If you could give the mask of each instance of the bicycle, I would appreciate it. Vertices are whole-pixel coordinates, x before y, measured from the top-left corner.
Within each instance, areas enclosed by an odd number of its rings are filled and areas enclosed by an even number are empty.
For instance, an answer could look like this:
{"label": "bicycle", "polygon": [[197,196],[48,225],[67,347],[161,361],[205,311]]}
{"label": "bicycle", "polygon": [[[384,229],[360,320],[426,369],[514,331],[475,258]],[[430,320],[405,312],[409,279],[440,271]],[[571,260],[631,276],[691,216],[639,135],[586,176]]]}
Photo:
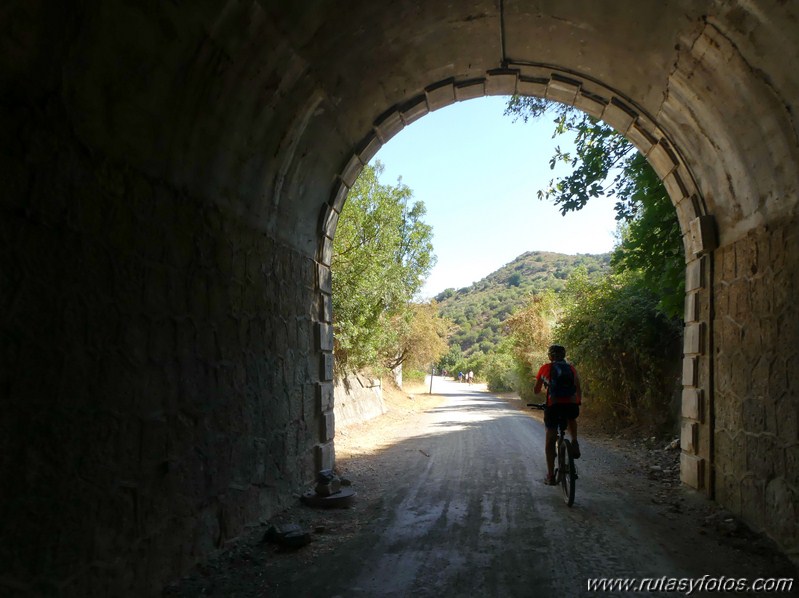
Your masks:
{"label": "bicycle", "polygon": [[[576,482],[578,478],[577,471],[573,454],[571,441],[565,437],[565,431],[567,427],[567,418],[560,416],[557,421],[558,433],[558,437],[556,443],[556,465],[554,474],[556,482],[561,486],[565,501],[570,508],[573,504],[575,498]],[[536,409],[544,410],[547,404],[543,403],[528,403],[527,405]]]}

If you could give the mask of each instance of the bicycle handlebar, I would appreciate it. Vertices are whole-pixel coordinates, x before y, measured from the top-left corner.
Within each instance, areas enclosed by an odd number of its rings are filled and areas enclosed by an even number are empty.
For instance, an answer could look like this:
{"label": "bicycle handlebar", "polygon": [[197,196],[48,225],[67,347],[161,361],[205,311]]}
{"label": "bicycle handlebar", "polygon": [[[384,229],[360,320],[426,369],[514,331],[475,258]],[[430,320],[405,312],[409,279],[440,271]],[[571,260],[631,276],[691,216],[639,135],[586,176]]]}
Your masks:
{"label": "bicycle handlebar", "polygon": [[527,403],[527,406],[530,407],[541,410],[544,410],[546,406],[546,403]]}

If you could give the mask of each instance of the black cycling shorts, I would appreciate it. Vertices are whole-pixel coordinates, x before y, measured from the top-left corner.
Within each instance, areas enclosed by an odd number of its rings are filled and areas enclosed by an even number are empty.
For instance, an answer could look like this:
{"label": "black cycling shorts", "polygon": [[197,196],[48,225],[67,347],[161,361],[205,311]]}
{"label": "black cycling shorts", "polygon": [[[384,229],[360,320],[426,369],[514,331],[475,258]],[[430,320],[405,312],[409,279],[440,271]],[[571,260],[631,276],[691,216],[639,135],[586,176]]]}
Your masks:
{"label": "black cycling shorts", "polygon": [[573,403],[564,403],[560,404],[555,404],[549,407],[546,407],[544,411],[544,421],[546,429],[558,429],[558,420],[564,418],[567,420],[578,418],[579,415],[580,405]]}

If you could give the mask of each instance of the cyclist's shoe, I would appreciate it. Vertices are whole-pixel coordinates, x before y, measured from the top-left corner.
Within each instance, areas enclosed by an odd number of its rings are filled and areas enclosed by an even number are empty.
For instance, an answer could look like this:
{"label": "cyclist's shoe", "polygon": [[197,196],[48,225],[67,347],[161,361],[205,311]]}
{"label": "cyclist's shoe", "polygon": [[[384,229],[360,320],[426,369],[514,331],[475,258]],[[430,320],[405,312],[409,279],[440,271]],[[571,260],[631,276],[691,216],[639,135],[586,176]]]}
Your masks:
{"label": "cyclist's shoe", "polygon": [[571,442],[572,454],[572,458],[575,459],[579,459],[581,455],[580,449],[579,445],[577,441],[573,441]]}
{"label": "cyclist's shoe", "polygon": [[554,486],[558,484],[554,476],[547,475],[542,482],[546,485]]}

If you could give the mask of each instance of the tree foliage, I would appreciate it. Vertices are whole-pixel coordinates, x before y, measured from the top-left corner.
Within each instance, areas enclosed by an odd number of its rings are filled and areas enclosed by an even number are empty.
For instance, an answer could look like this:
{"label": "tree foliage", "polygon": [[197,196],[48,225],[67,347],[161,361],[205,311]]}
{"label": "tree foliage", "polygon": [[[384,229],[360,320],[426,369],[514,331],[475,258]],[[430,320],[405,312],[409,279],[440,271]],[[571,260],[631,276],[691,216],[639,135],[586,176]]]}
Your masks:
{"label": "tree foliage", "polygon": [[384,167],[378,162],[374,167],[365,166],[350,192],[337,225],[333,249],[332,273],[335,351],[337,371],[387,367],[395,362],[409,333],[405,324],[410,301],[419,290],[434,264],[431,227],[422,220],[427,210],[422,202],[412,202],[412,191],[400,181],[394,186],[381,184],[378,179]]}
{"label": "tree foliage", "polygon": [[630,194],[638,204],[633,216],[622,229],[620,242],[611,256],[611,264],[617,272],[639,272],[642,284],[659,298],[655,308],[670,317],[679,318],[682,314],[684,298],[684,275],[685,271],[684,254],[681,232],[675,210],[655,172],[645,161],[643,156],[637,152],[633,158],[636,167],[629,169],[628,174],[631,178],[628,184],[639,190]]}
{"label": "tree foliage", "polygon": [[548,188],[538,191],[538,198],[549,200],[559,207],[562,214],[581,209],[590,199],[603,196],[613,196],[616,200],[616,219],[623,223],[621,243],[614,252],[612,262],[618,271],[635,270],[641,274],[643,284],[660,297],[657,308],[672,317],[679,316],[684,294],[684,258],[682,240],[677,216],[666,191],[653,169],[629,141],[606,124],[569,106],[533,97],[513,96],[506,105],[506,114],[525,121],[554,113],[556,117],[553,137],[570,133],[574,139],[574,152],[564,151],[558,146],[549,164],[554,169],[559,163],[568,166],[570,173],[559,179],[551,179]]}
{"label": "tree foliage", "polygon": [[547,354],[547,348],[551,341],[554,327],[557,323],[561,309],[557,296],[551,289],[531,297],[525,309],[518,311],[507,320],[506,324],[511,336],[513,349],[517,352],[524,362],[531,366],[540,363]]}
{"label": "tree foliage", "polygon": [[[526,335],[541,352],[552,339],[568,348],[568,356],[579,369],[591,412],[617,424],[643,424],[663,428],[674,418],[673,397],[679,385],[679,356],[682,323],[679,317],[684,296],[684,260],[681,233],[674,208],[656,173],[630,142],[603,123],[572,108],[536,98],[512,97],[505,113],[525,121],[552,113],[556,114],[554,135],[573,134],[574,151],[556,150],[549,166],[567,165],[569,174],[552,180],[547,188],[539,191],[538,198],[553,201],[563,214],[582,208],[592,198],[612,195],[616,200],[616,217],[620,224],[620,242],[611,256],[612,275],[591,281],[584,270],[573,271],[560,298],[557,324],[549,329],[543,319],[542,301],[530,305],[524,312],[513,316],[523,323],[514,334]],[[514,357],[519,364],[529,363],[530,349],[517,344]]]}
{"label": "tree foliage", "polygon": [[521,373],[515,360],[512,351],[507,343],[502,343],[486,356],[483,373],[488,389],[494,392],[503,392],[516,390],[527,374]]}
{"label": "tree foliage", "polygon": [[398,349],[394,357],[389,360],[388,366],[392,369],[401,364],[415,370],[427,370],[431,364],[436,363],[449,349],[447,341],[450,333],[451,322],[439,315],[437,305],[434,301],[429,303],[410,303],[407,309],[395,316],[393,324],[398,331]]}
{"label": "tree foliage", "polygon": [[671,427],[675,414],[672,403],[679,386],[679,361],[673,357],[679,354],[682,329],[681,322],[665,315],[656,309],[658,298],[644,282],[640,272],[627,271],[594,281],[577,273],[571,277],[561,300],[563,311],[554,330],[554,339],[567,347],[569,358],[577,367],[591,401],[592,412],[615,425],[633,423],[661,429]]}
{"label": "tree foliage", "polygon": [[526,306],[512,315],[506,322],[507,330],[510,340],[510,346],[515,365],[515,370],[523,375],[517,377],[514,388],[523,399],[532,399],[532,379],[541,364],[547,362],[547,348],[552,342],[554,326],[558,323],[561,310],[556,293],[550,289],[540,294],[532,296]]}

